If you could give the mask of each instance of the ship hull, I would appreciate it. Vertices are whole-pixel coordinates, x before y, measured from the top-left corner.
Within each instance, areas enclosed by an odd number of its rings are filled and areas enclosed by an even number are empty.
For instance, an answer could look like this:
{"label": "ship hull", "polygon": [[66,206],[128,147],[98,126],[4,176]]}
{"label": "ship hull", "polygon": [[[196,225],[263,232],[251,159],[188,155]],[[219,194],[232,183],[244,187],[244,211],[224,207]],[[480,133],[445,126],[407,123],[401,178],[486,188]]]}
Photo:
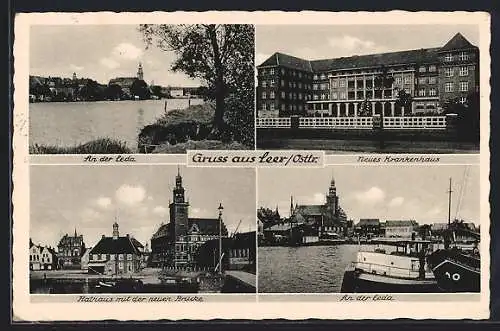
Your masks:
{"label": "ship hull", "polygon": [[442,250],[436,252],[427,258],[438,283],[438,285],[443,291],[450,292],[480,292],[480,282],[479,259],[468,257],[458,252]]}
{"label": "ship hull", "polygon": [[442,291],[437,285],[435,280],[402,279],[380,275],[377,275],[361,272],[357,270],[347,270],[344,275],[341,291],[341,293],[441,293]]}

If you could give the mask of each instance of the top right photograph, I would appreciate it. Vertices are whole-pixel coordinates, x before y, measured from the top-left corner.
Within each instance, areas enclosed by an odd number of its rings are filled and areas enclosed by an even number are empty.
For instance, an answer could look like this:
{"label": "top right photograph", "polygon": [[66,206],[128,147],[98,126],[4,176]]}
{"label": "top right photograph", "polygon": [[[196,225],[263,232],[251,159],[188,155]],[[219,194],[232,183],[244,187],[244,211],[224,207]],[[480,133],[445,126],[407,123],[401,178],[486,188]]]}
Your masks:
{"label": "top right photograph", "polygon": [[479,153],[480,127],[480,68],[479,29],[477,25],[454,25],[257,25],[255,33],[257,89],[256,94],[256,140],[258,149],[323,150],[330,154],[369,153],[437,153],[452,154]]}

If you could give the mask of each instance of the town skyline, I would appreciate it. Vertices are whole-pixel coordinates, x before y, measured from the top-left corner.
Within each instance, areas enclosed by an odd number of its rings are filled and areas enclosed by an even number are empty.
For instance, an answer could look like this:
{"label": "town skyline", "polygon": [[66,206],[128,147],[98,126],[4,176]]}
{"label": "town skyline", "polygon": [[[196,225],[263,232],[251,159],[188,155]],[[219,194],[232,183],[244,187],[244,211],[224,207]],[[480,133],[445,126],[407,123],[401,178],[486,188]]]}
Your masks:
{"label": "town skyline", "polygon": [[[66,234],[73,236],[76,227],[78,235],[82,234],[87,247],[93,246],[100,240],[102,235],[110,236],[112,232],[112,224],[117,220],[121,237],[129,234],[141,242],[150,246],[151,237],[161,224],[170,222],[168,204],[171,199],[178,166],[149,166],[98,167],[70,166],[66,167],[36,166],[31,167],[31,181],[30,236],[35,244],[56,247],[62,237]],[[179,167],[187,197],[190,204],[189,217],[200,218],[217,218],[219,203],[223,205],[223,221],[231,234],[242,220],[238,232],[255,231],[255,201],[255,191],[247,188],[254,187],[254,169],[216,169]],[[53,193],[49,195],[43,194],[46,190]],[[221,194],[213,194],[214,189]]]}
{"label": "town skyline", "polygon": [[[76,25],[54,26],[43,25],[30,28],[30,75],[36,76],[71,77],[75,71],[78,77],[93,79],[100,83],[108,83],[110,79],[117,77],[135,77],[138,63],[142,63],[144,70],[144,80],[149,84],[153,81],[155,85],[168,86],[196,87],[203,85],[199,79],[192,79],[183,73],[170,71],[170,67],[176,56],[173,52],[166,52],[154,47],[146,47],[137,25]],[[67,45],[67,40],[77,38],[78,42],[69,47]]]}
{"label": "town skyline", "polygon": [[[278,208],[281,217],[289,217],[290,197],[293,196],[293,204],[321,204],[325,203],[330,181],[334,177],[340,206],[346,213],[348,218],[356,223],[363,218],[377,218],[381,220],[416,220],[419,224],[446,223],[448,216],[448,192],[449,178],[452,177],[452,195],[451,220],[455,217],[480,225],[479,188],[479,166],[408,166],[388,167],[366,166],[362,167],[342,166],[329,166],[321,169],[258,169],[258,207],[274,209]],[[461,203],[461,208],[456,210],[466,167],[469,173]],[[267,185],[271,180],[286,183],[286,185]]]}

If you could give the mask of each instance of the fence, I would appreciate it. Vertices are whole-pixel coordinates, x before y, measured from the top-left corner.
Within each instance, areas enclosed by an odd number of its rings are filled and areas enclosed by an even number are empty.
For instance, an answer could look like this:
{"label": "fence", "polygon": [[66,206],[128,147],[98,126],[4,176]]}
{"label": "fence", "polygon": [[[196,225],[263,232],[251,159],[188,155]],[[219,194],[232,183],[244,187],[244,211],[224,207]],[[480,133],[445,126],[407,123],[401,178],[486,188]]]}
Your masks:
{"label": "fence", "polygon": [[[300,117],[298,121],[298,128],[319,128],[342,129],[373,129],[374,122],[372,117]],[[383,117],[383,127],[390,130],[393,129],[446,129],[447,125],[446,116],[407,116],[403,117]],[[281,118],[256,118],[256,128],[291,128],[291,118],[287,117]]]}

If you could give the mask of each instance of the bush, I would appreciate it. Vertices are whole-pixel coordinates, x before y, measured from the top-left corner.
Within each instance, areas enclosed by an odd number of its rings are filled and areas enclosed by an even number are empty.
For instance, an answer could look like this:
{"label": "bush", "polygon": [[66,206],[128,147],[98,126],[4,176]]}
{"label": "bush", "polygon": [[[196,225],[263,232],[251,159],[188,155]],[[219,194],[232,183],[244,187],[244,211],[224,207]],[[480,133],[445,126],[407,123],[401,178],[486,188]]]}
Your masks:
{"label": "bush", "polygon": [[99,139],[71,147],[63,147],[51,145],[43,145],[35,144],[30,146],[29,150],[30,154],[127,154],[133,152],[126,145],[126,143],[108,138],[99,138]]}

